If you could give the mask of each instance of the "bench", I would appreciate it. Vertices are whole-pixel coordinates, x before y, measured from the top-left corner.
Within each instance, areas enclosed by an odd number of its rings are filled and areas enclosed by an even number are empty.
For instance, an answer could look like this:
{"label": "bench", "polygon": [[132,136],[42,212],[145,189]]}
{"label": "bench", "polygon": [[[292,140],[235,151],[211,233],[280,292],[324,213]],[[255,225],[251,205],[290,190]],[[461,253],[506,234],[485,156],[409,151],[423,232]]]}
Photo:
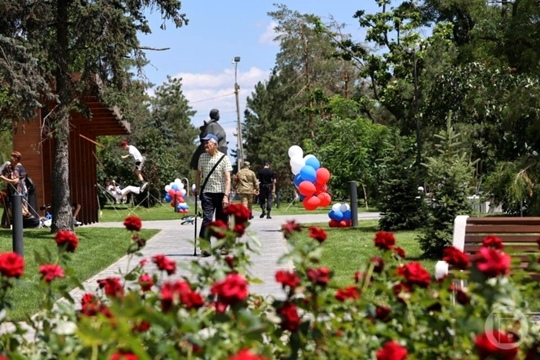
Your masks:
{"label": "bench", "polygon": [[[529,262],[529,254],[540,254],[539,247],[537,241],[540,237],[540,217],[470,217],[466,215],[459,215],[454,221],[453,240],[451,245],[469,255],[474,254],[480,247],[484,238],[491,235],[499,237],[504,245],[504,251],[514,259],[519,256],[519,268],[526,268]],[[449,264],[444,261],[437,261],[435,268],[435,278],[440,279],[447,275],[449,271]]]}

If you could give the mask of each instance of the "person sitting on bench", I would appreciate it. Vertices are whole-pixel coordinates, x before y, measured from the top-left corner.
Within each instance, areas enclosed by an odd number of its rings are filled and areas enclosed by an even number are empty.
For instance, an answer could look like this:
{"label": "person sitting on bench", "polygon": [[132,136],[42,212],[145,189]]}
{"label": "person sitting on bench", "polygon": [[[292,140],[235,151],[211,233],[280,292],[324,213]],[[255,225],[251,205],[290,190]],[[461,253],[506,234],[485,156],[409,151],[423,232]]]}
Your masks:
{"label": "person sitting on bench", "polygon": [[141,191],[140,187],[130,186],[123,188],[116,184],[115,180],[105,179],[105,187],[108,193],[115,199],[116,203],[127,203],[127,194],[132,193],[139,194]]}

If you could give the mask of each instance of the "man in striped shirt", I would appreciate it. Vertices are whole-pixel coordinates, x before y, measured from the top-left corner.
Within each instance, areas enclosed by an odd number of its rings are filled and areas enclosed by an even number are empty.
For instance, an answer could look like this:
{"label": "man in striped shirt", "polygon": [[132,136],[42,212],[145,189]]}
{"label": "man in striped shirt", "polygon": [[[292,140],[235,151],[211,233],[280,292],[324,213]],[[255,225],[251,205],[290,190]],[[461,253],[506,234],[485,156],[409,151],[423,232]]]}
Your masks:
{"label": "man in striped shirt", "polygon": [[[229,205],[229,198],[231,186],[231,176],[232,166],[227,155],[222,153],[218,149],[218,137],[212,134],[208,134],[202,139],[204,146],[205,152],[200,156],[196,173],[195,180],[196,190],[200,197],[203,216],[199,237],[205,240],[201,245],[201,252],[202,256],[209,256],[210,254],[207,250],[210,244],[210,237],[207,228],[214,218],[214,212],[216,220],[220,220],[228,225],[228,215],[224,213],[224,209]],[[200,189],[202,179],[203,184],[208,179],[203,189]],[[212,170],[216,164],[218,164],[213,171]]]}

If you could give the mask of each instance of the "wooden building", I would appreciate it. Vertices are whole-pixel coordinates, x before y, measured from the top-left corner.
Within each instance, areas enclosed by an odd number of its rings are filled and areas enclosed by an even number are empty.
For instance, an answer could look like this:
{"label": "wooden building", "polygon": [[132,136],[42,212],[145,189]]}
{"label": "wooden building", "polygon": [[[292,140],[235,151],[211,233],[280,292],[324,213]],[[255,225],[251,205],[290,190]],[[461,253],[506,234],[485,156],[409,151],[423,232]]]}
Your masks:
{"label": "wooden building", "polygon": [[[72,202],[81,204],[81,210],[77,218],[84,224],[98,222],[99,210],[97,180],[97,166],[96,137],[102,135],[128,135],[130,131],[128,122],[122,121],[118,111],[104,106],[95,96],[87,96],[80,99],[88,106],[92,114],[91,118],[87,118],[79,113],[72,113],[70,122],[69,169],[70,192]],[[52,175],[54,160],[54,140],[46,135],[44,129],[44,121],[45,111],[39,110],[32,121],[18,124],[13,131],[13,149],[22,153],[22,164],[36,185],[38,208],[52,203]],[[44,216],[44,212],[38,210],[40,214]]]}

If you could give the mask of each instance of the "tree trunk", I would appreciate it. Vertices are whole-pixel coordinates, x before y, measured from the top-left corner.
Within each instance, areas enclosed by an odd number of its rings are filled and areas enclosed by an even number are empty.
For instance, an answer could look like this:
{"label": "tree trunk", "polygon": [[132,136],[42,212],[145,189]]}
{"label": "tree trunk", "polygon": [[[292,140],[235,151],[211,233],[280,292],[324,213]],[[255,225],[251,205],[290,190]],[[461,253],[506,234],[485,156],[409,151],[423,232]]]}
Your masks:
{"label": "tree trunk", "polygon": [[69,179],[69,143],[70,97],[69,87],[71,82],[68,66],[68,0],[57,0],[57,20],[56,24],[58,49],[57,53],[56,86],[56,90],[59,98],[59,102],[54,122],[54,135],[55,145],[54,162],[52,174],[52,195],[53,215],[51,232],[55,232],[59,230],[73,230],[73,220],[71,214]]}

